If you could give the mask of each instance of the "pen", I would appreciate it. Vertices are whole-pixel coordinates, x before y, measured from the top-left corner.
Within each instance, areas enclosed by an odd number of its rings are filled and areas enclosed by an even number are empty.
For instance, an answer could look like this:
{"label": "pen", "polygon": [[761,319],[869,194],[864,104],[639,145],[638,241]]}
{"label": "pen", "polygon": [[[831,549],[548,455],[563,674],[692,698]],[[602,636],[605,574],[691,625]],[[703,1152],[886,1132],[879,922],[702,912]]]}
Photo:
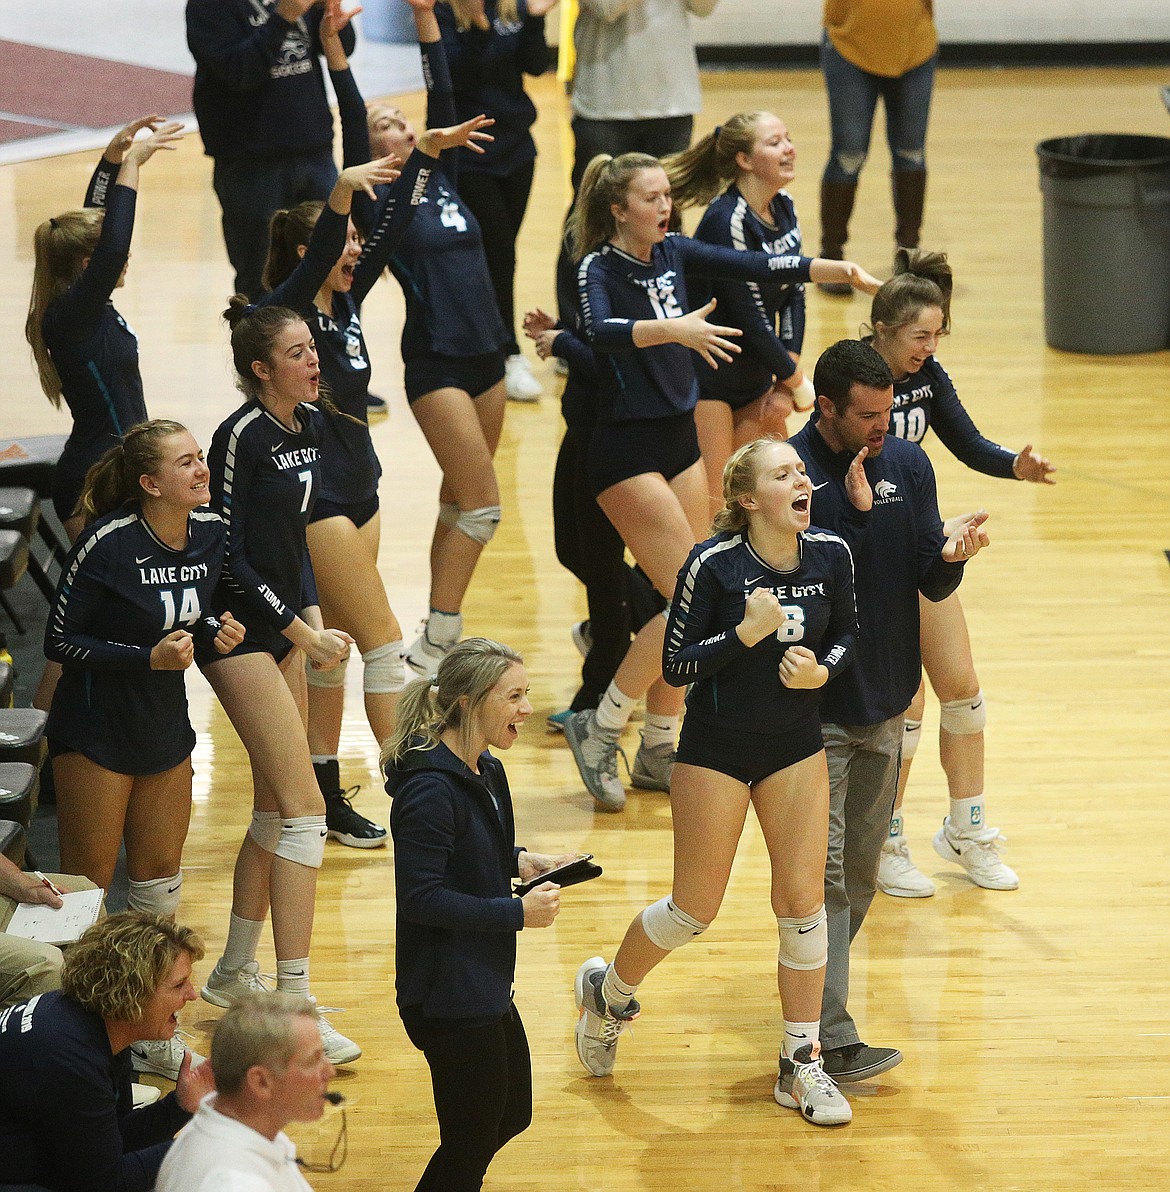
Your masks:
{"label": "pen", "polygon": [[64,892],[59,889],[45,874],[38,870],[34,870],[34,876],[40,880],[41,884],[48,888],[53,894],[59,897],[63,897]]}

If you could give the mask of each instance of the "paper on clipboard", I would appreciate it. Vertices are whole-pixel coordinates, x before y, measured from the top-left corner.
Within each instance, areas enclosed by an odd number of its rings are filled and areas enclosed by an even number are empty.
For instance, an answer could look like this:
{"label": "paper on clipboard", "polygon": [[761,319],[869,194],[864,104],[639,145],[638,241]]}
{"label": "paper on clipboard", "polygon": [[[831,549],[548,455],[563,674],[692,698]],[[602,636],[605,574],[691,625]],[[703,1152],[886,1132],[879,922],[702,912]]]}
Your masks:
{"label": "paper on clipboard", "polygon": [[58,945],[76,941],[85,930],[97,921],[103,905],[104,891],[99,888],[66,893],[63,896],[63,907],[56,909],[44,905],[18,904],[5,930],[7,934],[40,942]]}

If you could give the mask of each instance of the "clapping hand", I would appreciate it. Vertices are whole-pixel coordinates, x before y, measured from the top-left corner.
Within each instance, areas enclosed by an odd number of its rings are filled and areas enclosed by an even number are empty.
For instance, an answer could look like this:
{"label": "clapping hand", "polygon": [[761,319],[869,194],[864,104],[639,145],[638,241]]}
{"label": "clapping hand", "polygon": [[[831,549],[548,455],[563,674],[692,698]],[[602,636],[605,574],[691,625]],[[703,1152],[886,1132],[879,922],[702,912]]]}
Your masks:
{"label": "clapping hand", "polygon": [[862,512],[871,511],[873,504],[873,491],[863,466],[868,454],[868,447],[863,447],[854,458],[845,474],[845,483],[846,493],[852,505]]}
{"label": "clapping hand", "polygon": [[1012,469],[1013,473],[1017,479],[1028,482],[1055,485],[1052,475],[1056,470],[1049,460],[1035,453],[1031,444],[1027,444],[1014,459]]}
{"label": "clapping hand", "polygon": [[942,551],[942,558],[949,563],[965,562],[977,555],[981,549],[989,545],[989,536],[983,527],[989,516],[987,512],[982,510],[949,522],[947,527],[950,531]]}

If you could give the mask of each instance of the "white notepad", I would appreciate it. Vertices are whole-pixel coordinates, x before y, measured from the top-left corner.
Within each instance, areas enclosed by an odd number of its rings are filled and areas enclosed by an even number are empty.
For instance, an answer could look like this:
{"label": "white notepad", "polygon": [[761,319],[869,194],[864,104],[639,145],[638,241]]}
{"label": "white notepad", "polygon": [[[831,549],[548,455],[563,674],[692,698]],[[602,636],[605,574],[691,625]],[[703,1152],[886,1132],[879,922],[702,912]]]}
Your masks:
{"label": "white notepad", "polygon": [[19,904],[5,930],[7,934],[41,942],[57,945],[76,941],[85,930],[97,921],[103,905],[104,891],[99,888],[66,893],[63,896],[63,907],[56,909],[43,905]]}

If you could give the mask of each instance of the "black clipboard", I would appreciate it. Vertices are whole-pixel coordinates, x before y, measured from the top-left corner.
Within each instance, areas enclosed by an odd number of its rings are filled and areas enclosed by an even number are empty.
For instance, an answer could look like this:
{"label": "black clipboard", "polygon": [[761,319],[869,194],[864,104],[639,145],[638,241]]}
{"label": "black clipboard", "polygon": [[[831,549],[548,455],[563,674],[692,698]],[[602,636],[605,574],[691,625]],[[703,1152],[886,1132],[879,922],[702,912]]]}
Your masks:
{"label": "black clipboard", "polygon": [[594,879],[603,873],[602,867],[593,863],[592,854],[587,854],[564,865],[544,873],[526,882],[517,883],[513,888],[513,894],[522,897],[545,882],[552,882],[563,888]]}

